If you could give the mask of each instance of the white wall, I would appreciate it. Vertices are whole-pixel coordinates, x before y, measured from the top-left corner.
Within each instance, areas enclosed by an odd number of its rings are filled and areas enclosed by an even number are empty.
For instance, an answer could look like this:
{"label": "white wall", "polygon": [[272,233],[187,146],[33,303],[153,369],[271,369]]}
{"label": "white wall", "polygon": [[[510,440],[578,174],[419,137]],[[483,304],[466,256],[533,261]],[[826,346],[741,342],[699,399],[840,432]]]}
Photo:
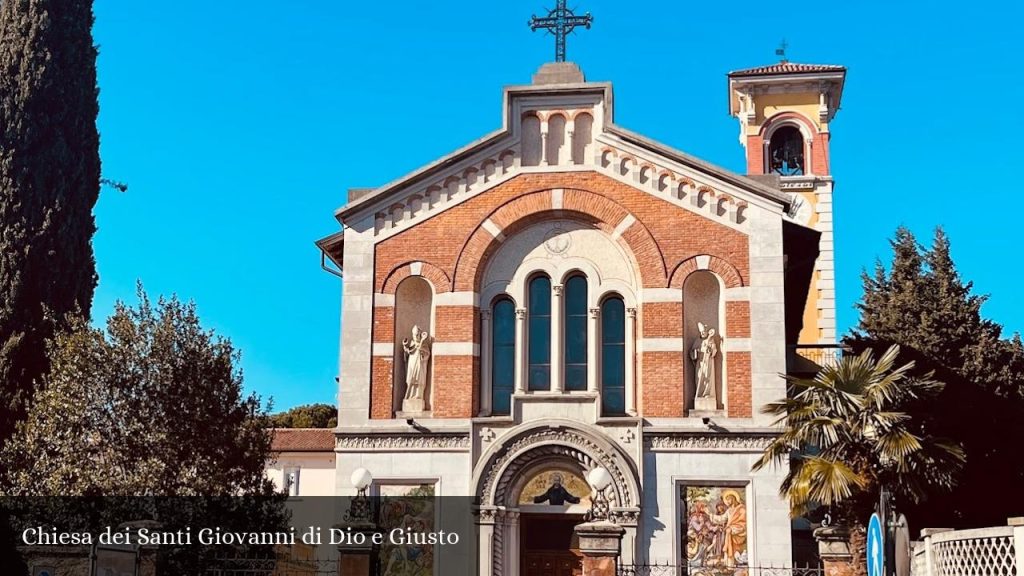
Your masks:
{"label": "white wall", "polygon": [[743,483],[746,491],[747,509],[749,563],[753,566],[782,566],[791,564],[791,526],[788,503],[778,495],[778,488],[785,473],[784,469],[764,470],[755,474],[750,472],[750,467],[758,458],[757,454],[645,451],[643,472],[644,498],[642,509],[639,549],[641,556],[646,553],[648,562],[677,564],[683,560],[681,530],[685,530],[685,525],[680,518],[683,512],[680,500],[680,486],[685,484],[706,485]]}
{"label": "white wall", "polygon": [[334,452],[284,452],[279,455],[277,460],[268,465],[266,471],[268,476],[279,490],[283,491],[285,486],[284,477],[285,469],[299,468],[299,496],[332,496],[335,492],[335,475],[336,471],[335,456]]}

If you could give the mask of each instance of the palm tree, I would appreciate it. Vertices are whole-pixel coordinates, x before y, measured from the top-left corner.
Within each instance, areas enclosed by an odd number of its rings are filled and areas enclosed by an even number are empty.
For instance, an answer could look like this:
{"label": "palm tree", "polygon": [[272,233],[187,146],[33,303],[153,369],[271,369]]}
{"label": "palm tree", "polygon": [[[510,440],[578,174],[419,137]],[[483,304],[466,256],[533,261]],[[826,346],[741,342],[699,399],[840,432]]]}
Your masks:
{"label": "palm tree", "polygon": [[791,391],[788,398],[766,405],[762,411],[779,417],[774,424],[782,427],[782,433],[773,440],[752,469],[756,471],[771,465],[790,464],[779,492],[790,501],[792,516],[797,517],[823,506],[829,509],[834,521],[851,529],[851,548],[855,556],[862,551],[864,525],[881,487],[887,487],[897,502],[919,502],[930,494],[951,489],[964,463],[964,454],[959,445],[928,435],[925,425],[902,411],[911,403],[931,398],[943,389],[943,384],[932,379],[930,373],[922,378],[909,377],[913,362],[894,368],[899,352],[899,346],[892,346],[876,361],[871,349],[855,356],[849,355],[823,369],[811,380],[787,376]]}

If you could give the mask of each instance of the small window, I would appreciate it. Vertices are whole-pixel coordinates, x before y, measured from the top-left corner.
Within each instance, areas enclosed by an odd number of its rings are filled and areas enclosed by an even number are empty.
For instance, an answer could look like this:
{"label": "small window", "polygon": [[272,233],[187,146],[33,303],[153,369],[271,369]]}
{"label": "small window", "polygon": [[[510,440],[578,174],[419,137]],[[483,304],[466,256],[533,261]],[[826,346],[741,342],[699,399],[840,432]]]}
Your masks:
{"label": "small window", "polygon": [[290,496],[299,496],[300,468],[286,468],[284,471],[284,484],[285,492]]}
{"label": "small window", "polygon": [[805,174],[804,141],[799,129],[793,126],[782,126],[770,136],[769,153],[769,172],[785,176],[796,176]]}
{"label": "small window", "polygon": [[551,280],[546,276],[537,276],[530,281],[529,288],[528,370],[528,389],[532,391],[550,390],[551,319]]}
{"label": "small window", "polygon": [[566,283],[564,289],[564,363],[565,391],[587,391],[587,281],[585,277],[577,275],[570,278]]}
{"label": "small window", "polygon": [[515,360],[515,304],[508,298],[502,298],[493,305],[492,324],[491,377],[492,401],[492,413],[498,415],[508,415],[511,411],[511,398],[514,388]]}
{"label": "small window", "polygon": [[625,415],[625,312],[623,299],[617,297],[608,297],[601,305],[601,386],[602,414],[608,416]]}

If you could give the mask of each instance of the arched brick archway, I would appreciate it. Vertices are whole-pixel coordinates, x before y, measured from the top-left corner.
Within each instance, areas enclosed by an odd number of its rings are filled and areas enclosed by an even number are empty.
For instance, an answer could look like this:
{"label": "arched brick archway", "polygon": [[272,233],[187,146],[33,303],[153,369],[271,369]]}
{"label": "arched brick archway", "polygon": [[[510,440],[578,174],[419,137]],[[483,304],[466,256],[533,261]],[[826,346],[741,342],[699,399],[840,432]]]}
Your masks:
{"label": "arched brick archway", "polygon": [[448,292],[451,288],[451,282],[447,274],[437,266],[428,262],[414,261],[404,263],[393,268],[385,279],[381,288],[381,293],[394,294],[401,281],[410,276],[423,276],[433,285],[435,293]]}
{"label": "arched brick archway", "polygon": [[[706,269],[717,274],[722,280],[726,288],[740,287],[745,285],[744,280],[737,268],[725,260],[714,255],[697,255],[689,258],[680,263],[674,270],[669,283],[669,287],[681,289],[687,276],[700,269]],[[702,267],[700,261],[703,257],[707,259],[706,268]]]}
{"label": "arched brick archway", "polygon": [[520,196],[498,207],[479,223],[460,251],[454,272],[453,291],[476,291],[488,260],[508,236],[552,215],[589,222],[611,235],[625,247],[634,260],[643,286],[665,286],[667,279],[666,269],[662,252],[650,231],[625,208],[602,195],[580,189],[536,190]]}

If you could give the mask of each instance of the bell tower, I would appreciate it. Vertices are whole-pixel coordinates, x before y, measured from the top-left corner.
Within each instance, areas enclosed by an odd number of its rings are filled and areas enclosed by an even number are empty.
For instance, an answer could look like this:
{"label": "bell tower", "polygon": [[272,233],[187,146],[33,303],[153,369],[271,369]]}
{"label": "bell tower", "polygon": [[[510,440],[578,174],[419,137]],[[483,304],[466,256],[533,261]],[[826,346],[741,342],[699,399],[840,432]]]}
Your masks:
{"label": "bell tower", "polygon": [[833,191],[830,157],[830,124],[840,106],[846,71],[844,66],[793,63],[785,59],[784,48],[776,52],[783,58],[776,64],[729,72],[728,77],[729,113],[740,121],[739,139],[746,152],[747,175],[758,180],[768,181],[791,196],[793,203],[787,219],[820,233],[818,253],[814,262],[801,328],[795,344],[834,344],[836,339],[832,197]]}

